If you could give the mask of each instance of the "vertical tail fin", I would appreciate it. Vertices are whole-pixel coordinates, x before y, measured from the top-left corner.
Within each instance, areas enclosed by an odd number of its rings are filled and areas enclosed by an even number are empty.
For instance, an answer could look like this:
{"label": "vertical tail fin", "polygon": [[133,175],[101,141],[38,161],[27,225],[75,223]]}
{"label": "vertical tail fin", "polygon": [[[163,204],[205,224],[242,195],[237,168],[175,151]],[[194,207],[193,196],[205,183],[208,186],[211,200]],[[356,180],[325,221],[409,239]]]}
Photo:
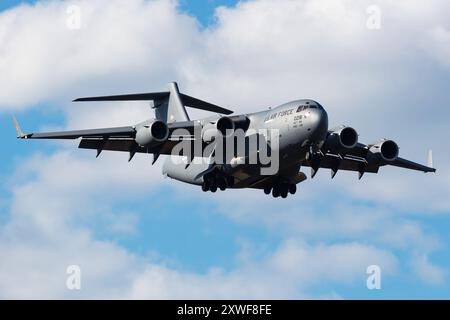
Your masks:
{"label": "vertical tail fin", "polygon": [[185,108],[176,82],[168,83],[169,95],[168,99],[161,100],[159,101],[155,101],[155,110],[156,118],[167,123],[170,123],[182,121],[188,121],[190,120]]}

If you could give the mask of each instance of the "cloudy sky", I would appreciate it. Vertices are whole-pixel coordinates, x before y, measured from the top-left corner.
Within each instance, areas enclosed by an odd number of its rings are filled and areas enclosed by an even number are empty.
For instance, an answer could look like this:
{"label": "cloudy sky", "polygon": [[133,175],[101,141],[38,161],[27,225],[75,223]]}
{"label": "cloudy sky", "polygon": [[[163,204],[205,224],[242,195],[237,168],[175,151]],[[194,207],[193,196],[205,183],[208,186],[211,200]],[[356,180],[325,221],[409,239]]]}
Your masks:
{"label": "cloudy sky", "polygon": [[[199,1],[175,0],[70,0],[27,1],[3,0],[0,5],[0,115],[1,151],[0,174],[0,298],[344,298],[449,298],[450,238],[450,160],[448,123],[450,100],[450,4],[447,0],[253,0],[249,1],[217,0]],[[340,172],[332,182],[328,170],[320,171],[315,179],[304,182],[295,196],[282,200],[265,196],[262,191],[251,190],[202,193],[199,188],[162,178],[160,162],[151,167],[151,158],[139,154],[128,164],[127,155],[104,152],[97,160],[93,151],[77,150],[77,142],[17,141],[10,117],[14,112],[25,129],[32,131],[128,125],[153,116],[147,103],[70,104],[71,100],[81,96],[156,91],[175,79],[183,92],[232,108],[241,114],[299,98],[314,98],[327,108],[331,125],[349,124],[358,130],[361,141],[372,142],[382,137],[392,138],[400,145],[402,156],[425,164],[427,149],[434,149],[436,175],[383,167],[378,175],[367,174],[360,182],[354,173]],[[82,271],[81,290],[66,289],[66,268],[77,264]],[[381,290],[367,290],[367,266],[378,265],[382,270]]]}

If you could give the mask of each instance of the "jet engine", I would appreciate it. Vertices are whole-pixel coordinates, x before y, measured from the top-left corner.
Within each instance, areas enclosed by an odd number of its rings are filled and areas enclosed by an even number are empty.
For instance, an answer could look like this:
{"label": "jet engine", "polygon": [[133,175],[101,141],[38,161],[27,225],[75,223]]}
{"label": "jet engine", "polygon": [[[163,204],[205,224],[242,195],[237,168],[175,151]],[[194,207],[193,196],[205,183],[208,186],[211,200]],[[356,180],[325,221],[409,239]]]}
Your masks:
{"label": "jet engine", "polygon": [[383,162],[387,163],[395,161],[397,159],[399,152],[399,148],[396,142],[392,140],[383,139],[377,143],[372,145],[369,150],[369,154],[370,160],[374,160],[379,162]]}
{"label": "jet engine", "polygon": [[136,133],[135,140],[140,146],[155,145],[164,142],[168,139],[169,134],[169,130],[167,124],[162,121],[154,120],[152,123],[146,124],[141,127],[137,129]]}
{"label": "jet engine", "polygon": [[236,128],[234,121],[230,118],[225,116],[220,118],[214,123],[209,123],[204,126],[202,130],[202,137],[203,141],[208,142],[213,141],[216,137],[220,135],[224,137],[228,137],[232,135]]}
{"label": "jet engine", "polygon": [[342,151],[347,149],[351,149],[355,147],[358,141],[358,134],[354,128],[350,127],[343,126],[329,131],[327,138],[324,145],[325,150],[330,151],[334,153],[338,153]]}

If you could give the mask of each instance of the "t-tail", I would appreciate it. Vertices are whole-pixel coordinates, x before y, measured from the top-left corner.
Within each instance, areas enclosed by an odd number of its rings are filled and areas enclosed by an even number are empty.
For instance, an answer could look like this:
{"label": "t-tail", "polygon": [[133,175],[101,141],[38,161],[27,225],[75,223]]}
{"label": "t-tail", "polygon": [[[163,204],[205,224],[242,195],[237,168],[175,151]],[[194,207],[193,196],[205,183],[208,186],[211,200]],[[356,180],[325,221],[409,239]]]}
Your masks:
{"label": "t-tail", "polygon": [[156,119],[160,120],[166,123],[182,122],[191,121],[184,106],[227,115],[233,113],[233,111],[196,98],[179,92],[178,86],[176,82],[172,82],[168,84],[168,91],[148,93],[133,94],[109,96],[96,97],[80,98],[73,101],[76,102],[99,101],[153,101],[153,107],[155,110]]}

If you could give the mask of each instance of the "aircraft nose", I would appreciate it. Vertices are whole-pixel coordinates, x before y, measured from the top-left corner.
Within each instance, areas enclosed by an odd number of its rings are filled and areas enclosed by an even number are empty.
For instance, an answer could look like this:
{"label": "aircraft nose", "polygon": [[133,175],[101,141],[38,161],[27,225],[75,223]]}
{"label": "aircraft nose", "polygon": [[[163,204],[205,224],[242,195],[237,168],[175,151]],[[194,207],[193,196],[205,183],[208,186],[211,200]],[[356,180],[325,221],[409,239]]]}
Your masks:
{"label": "aircraft nose", "polygon": [[327,131],[328,131],[328,117],[326,111],[322,108],[316,108],[318,109],[313,109],[310,111],[309,120],[310,126],[309,126],[311,133],[311,140],[319,141],[325,139]]}

